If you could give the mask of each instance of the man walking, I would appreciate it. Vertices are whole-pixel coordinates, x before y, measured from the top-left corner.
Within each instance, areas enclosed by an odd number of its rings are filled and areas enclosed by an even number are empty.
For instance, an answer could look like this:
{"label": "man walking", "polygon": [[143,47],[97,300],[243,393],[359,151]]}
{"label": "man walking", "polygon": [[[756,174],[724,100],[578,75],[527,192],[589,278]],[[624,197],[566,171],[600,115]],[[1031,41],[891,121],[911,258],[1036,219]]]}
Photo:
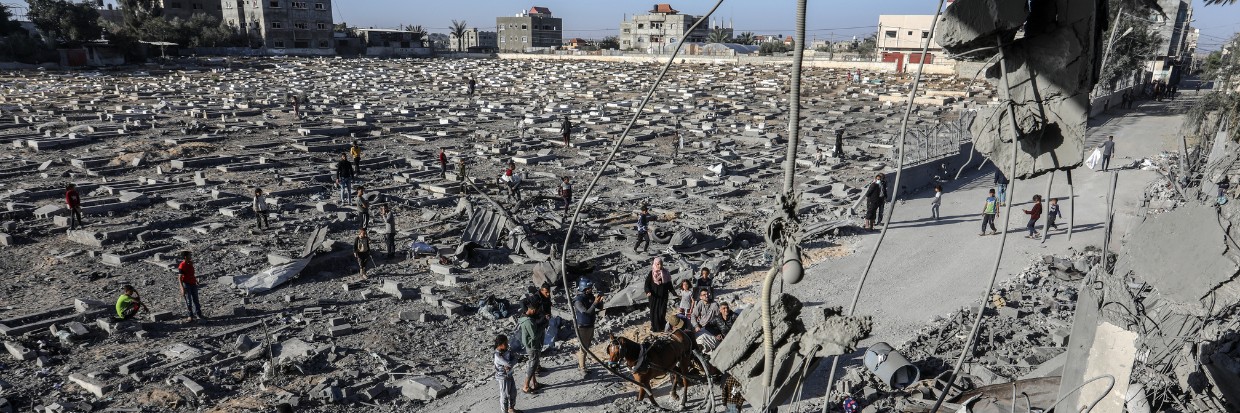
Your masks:
{"label": "man walking", "polygon": [[387,249],[387,259],[392,259],[395,254],[396,222],[394,214],[386,204],[380,208],[381,218],[385,226],[385,234]]}
{"label": "man walking", "polygon": [[578,286],[579,292],[574,299],[573,304],[578,336],[580,339],[579,370],[583,375],[587,373],[586,366],[587,353],[592,344],[594,335],[594,325],[598,312],[603,306],[604,296],[594,296],[593,283],[583,277]]}
{"label": "man walking", "polygon": [[182,260],[178,265],[180,292],[187,306],[188,318],[187,322],[193,323],[196,319],[206,319],[201,310],[198,291],[198,282],[192,260],[191,251],[182,251]]}
{"label": "man walking", "polygon": [[81,203],[80,197],[76,189],[75,184],[69,183],[66,189],[65,198],[66,206],[70,213],[70,230],[78,228],[82,226],[82,216],[80,203]]}
{"label": "man walking", "polygon": [[258,229],[263,229],[265,227],[269,230],[268,214],[265,197],[262,192],[261,188],[255,188],[252,203],[252,209],[256,215],[257,225]]}
{"label": "man walking", "polygon": [[352,181],[354,174],[352,165],[348,159],[347,154],[342,154],[340,160],[336,165],[336,182],[340,189],[340,197],[342,205],[349,205],[349,200],[352,193]]}
{"label": "man walking", "polygon": [[978,235],[986,235],[986,231],[987,225],[991,230],[991,234],[997,234],[997,229],[994,224],[995,218],[998,212],[999,206],[994,189],[989,189],[989,195],[985,201],[983,211],[982,232]]}
{"label": "man walking", "polygon": [[633,249],[635,253],[638,252],[638,247],[644,245],[642,252],[648,251],[650,242],[649,231],[649,223],[655,220],[655,217],[649,213],[648,206],[643,205],[640,211],[637,215],[636,231],[637,231],[636,237],[637,239]]}
{"label": "man walking", "polygon": [[1113,136],[1108,136],[1108,139],[1102,143],[1099,147],[1101,149],[1102,159],[1101,166],[1101,171],[1107,171],[1109,166],[1109,162],[1114,152],[1114,145]]}
{"label": "man walking", "polygon": [[444,150],[440,147],[438,155],[438,159],[441,170],[441,178],[446,178],[447,164],[447,158]]}
{"label": "man walking", "polygon": [[1006,190],[1010,180],[1004,175],[1002,171],[996,168],[994,179],[994,183],[998,189],[997,194],[998,206],[1005,206],[1006,198]]}
{"label": "man walking", "polygon": [[566,147],[570,145],[570,137],[572,128],[572,124],[569,118],[569,115],[565,114],[563,120],[561,127],[561,133],[563,138],[563,142]]}
{"label": "man walking", "polygon": [[564,204],[564,210],[567,211],[570,204],[572,200],[572,185],[568,176],[562,177],[562,182],[559,189],[559,195]]}

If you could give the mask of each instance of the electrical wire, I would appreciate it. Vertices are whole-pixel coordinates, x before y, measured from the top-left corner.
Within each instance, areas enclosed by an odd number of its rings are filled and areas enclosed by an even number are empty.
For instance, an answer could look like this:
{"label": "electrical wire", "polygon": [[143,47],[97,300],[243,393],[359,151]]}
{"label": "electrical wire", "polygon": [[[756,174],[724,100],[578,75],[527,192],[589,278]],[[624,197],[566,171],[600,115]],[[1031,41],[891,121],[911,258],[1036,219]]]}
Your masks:
{"label": "electrical wire", "polygon": [[[908,132],[908,122],[912,114],[915,101],[922,77],[926,59],[920,59],[912,87],[906,105],[906,109],[901,124],[900,133],[897,144],[897,169],[892,188],[898,189],[901,181],[905,157],[905,143]],[[866,281],[891,224],[891,219],[898,204],[892,201],[890,208],[886,208],[886,215],[882,229],[855,290],[846,317],[853,317]],[[840,355],[832,356],[832,361],[824,394],[823,413],[826,413],[831,400],[830,396]],[[934,33],[946,0],[939,0],[935,15],[932,21],[930,32]],[[928,53],[930,42],[923,44],[922,54],[924,57]]]}
{"label": "electrical wire", "polygon": [[[965,360],[973,350],[990,294],[996,283],[1007,237],[1010,222],[1012,207],[1008,205],[1003,225],[1004,230],[1001,237],[988,287],[983,295],[967,341],[949,376],[947,387],[951,388]],[[1001,37],[997,37],[997,43],[1000,47],[1000,72],[1003,83],[1002,91],[1007,105],[1012,129],[1012,166],[1011,173],[1015,176],[1020,137],[1015,115],[1015,102],[1011,95],[1011,89],[1007,67],[1006,51],[1003,46]],[[937,399],[930,413],[937,413],[949,392],[944,391]],[[1008,186],[1008,199],[1015,199],[1015,193],[1014,189],[1016,180],[1011,180]]]}
{"label": "electrical wire", "polygon": [[[573,302],[567,272],[567,257],[573,232],[579,220],[581,212],[586,202],[609,165],[613,162],[628,135],[675,61],[685,42],[683,36],[677,43],[675,48],[638,107],[636,109],[622,133],[615,143],[607,157],[580,198],[567,227],[563,244],[560,260],[560,272],[561,280],[564,286],[564,294],[571,306]],[[605,363],[596,355],[587,348],[582,348],[582,351],[612,374],[644,388],[641,384],[606,367]],[[703,16],[686,30],[690,33],[707,20],[722,4],[724,0],[717,0],[713,7]],[[571,319],[574,332],[580,343],[584,343],[577,327],[576,316]],[[646,389],[652,396],[654,392]]]}

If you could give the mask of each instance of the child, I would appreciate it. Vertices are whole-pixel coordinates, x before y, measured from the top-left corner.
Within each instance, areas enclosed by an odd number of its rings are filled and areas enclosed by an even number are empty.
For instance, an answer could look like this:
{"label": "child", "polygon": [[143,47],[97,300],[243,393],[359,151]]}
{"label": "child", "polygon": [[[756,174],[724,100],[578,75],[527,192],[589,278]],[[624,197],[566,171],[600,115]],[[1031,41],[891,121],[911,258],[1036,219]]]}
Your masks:
{"label": "child", "polygon": [[935,191],[934,197],[931,206],[931,210],[932,216],[936,221],[940,219],[940,213],[939,213],[941,202],[942,192],[943,190],[941,185],[936,185],[934,189]]}
{"label": "child", "polygon": [[680,299],[678,307],[678,312],[679,316],[686,318],[688,317],[692,308],[693,300],[693,292],[694,290],[689,279],[686,279],[681,281],[676,292]]}
{"label": "child", "polygon": [[493,360],[495,372],[495,377],[500,386],[500,392],[501,410],[508,413],[519,413],[515,408],[516,390],[513,375],[513,357],[508,347],[508,339],[506,335],[500,334],[494,340],[494,347]]}
{"label": "child", "polygon": [[1047,213],[1048,223],[1048,227],[1058,230],[1058,225],[1056,221],[1057,218],[1062,218],[1061,212],[1057,202],[1057,198],[1053,198],[1049,200],[1049,204]]}
{"label": "child", "polygon": [[994,189],[990,189],[988,198],[986,198],[983,211],[982,232],[978,235],[986,235],[986,229],[989,224],[992,235],[997,233],[997,230],[994,224],[995,217],[998,212],[998,201],[995,195],[996,193]]}
{"label": "child", "polygon": [[1024,210],[1022,211],[1030,216],[1027,226],[1029,233],[1028,238],[1035,238],[1039,235],[1036,229],[1036,224],[1041,215],[1043,209],[1041,203],[1042,199],[1040,195],[1034,195],[1033,199],[1034,205],[1031,210]]}
{"label": "child", "polygon": [[268,212],[266,204],[266,200],[261,189],[257,188],[254,191],[252,202],[252,208],[256,215],[257,225],[258,229],[270,228],[268,220]]}

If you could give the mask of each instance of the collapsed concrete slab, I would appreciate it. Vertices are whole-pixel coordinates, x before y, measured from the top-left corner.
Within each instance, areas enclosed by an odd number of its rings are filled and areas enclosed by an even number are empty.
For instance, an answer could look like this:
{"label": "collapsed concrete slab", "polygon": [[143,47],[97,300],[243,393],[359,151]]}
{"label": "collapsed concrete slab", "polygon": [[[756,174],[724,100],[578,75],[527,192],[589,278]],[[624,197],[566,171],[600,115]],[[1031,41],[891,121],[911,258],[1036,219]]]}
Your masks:
{"label": "collapsed concrete slab", "polygon": [[1234,278],[1240,270],[1236,251],[1231,251],[1226,238],[1228,221],[1219,219],[1218,209],[1202,205],[1188,205],[1157,215],[1141,223],[1133,232],[1124,250],[1124,257],[1117,262],[1115,271],[1118,275],[1134,272],[1136,277],[1150,283],[1163,295],[1174,301],[1189,304],[1196,303],[1221,284]]}

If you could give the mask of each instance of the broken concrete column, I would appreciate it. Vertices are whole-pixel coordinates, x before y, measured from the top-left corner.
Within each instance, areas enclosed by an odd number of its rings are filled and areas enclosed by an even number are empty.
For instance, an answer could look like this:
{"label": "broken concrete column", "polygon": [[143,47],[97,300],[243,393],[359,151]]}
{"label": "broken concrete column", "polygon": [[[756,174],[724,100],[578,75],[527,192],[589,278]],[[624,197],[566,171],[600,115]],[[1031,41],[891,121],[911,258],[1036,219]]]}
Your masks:
{"label": "broken concrete column", "polygon": [[[1016,138],[1020,141],[1016,170],[1012,172],[1012,119],[1006,103],[980,109],[970,128],[977,150],[988,157],[1009,177],[1027,179],[1052,171],[1076,169],[1083,162],[1085,135],[1090,103],[1089,96],[1096,81],[1103,38],[1098,23],[1108,9],[1102,0],[1054,0],[1033,3],[1024,26],[1026,35],[1019,39],[1011,39],[1011,28],[1020,26],[1016,20],[1025,3],[1017,1],[988,2],[960,1],[949,6],[935,35],[944,47],[958,53],[979,47],[1004,45],[1007,74],[1015,114]],[[986,71],[987,79],[1001,88],[1005,86],[997,62]],[[986,60],[994,53],[978,53],[961,57],[973,60]]]}

